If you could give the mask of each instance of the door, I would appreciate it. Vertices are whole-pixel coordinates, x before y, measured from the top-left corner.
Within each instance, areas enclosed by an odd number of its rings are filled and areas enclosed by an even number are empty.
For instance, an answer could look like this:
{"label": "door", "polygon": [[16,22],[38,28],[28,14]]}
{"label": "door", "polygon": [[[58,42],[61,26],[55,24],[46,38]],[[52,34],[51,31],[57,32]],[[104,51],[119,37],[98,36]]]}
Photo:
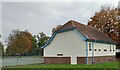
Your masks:
{"label": "door", "polygon": [[74,56],[72,56],[71,59],[71,64],[77,64],[77,58]]}

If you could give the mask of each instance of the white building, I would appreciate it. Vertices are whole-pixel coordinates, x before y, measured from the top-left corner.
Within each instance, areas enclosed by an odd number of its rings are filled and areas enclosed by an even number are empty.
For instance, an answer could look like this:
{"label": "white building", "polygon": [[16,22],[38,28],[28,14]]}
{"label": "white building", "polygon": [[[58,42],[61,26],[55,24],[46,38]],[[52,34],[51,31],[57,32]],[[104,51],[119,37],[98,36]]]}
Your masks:
{"label": "white building", "polygon": [[78,22],[71,20],[69,21],[56,31],[53,34],[49,41],[43,46],[44,50],[44,58],[45,64],[90,64],[94,63],[110,61],[114,61],[115,59],[115,52],[116,46],[114,41],[102,32],[98,30],[95,28],[85,25],[82,24]]}

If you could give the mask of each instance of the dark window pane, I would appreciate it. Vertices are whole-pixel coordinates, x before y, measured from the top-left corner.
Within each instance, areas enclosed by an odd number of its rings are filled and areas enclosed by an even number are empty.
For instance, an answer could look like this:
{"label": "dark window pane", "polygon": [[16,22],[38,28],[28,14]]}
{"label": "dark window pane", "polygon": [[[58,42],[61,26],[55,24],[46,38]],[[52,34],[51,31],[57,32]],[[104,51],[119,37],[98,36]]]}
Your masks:
{"label": "dark window pane", "polygon": [[63,56],[63,54],[57,54],[57,56]]}

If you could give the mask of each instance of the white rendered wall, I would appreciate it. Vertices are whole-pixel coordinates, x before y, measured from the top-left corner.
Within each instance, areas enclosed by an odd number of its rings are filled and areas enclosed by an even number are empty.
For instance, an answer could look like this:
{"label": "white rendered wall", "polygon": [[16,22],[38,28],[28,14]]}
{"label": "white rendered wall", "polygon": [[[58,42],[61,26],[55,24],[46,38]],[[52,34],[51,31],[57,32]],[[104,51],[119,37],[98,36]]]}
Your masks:
{"label": "white rendered wall", "polygon": [[71,31],[69,31],[61,33],[56,34],[56,35],[53,40],[49,45],[45,47],[44,52],[44,56],[46,57],[50,57],[48,56],[53,57],[57,57],[57,54],[61,53],[62,54],[64,55],[62,56],[70,56],[74,57],[78,56],[82,57],[86,57],[86,50],[85,52],[86,44],[84,40],[83,41],[79,34],[77,34],[77,32],[73,30]]}
{"label": "white rendered wall", "polygon": [[[115,45],[110,45],[111,44],[95,43],[93,44],[94,45],[94,49],[96,49],[97,51],[94,51],[94,56],[115,56],[116,53],[116,51],[113,51],[113,46],[114,46],[114,50],[116,50],[116,46]],[[89,49],[88,50],[89,51],[88,53],[89,53],[89,57],[91,57],[92,56],[92,50],[90,52]],[[107,49],[107,51],[104,51],[104,49]],[[110,51],[110,46],[111,46],[111,51]],[[100,49],[101,51],[97,50]],[[90,44],[91,42],[89,42]],[[89,48],[89,47],[88,47]]]}

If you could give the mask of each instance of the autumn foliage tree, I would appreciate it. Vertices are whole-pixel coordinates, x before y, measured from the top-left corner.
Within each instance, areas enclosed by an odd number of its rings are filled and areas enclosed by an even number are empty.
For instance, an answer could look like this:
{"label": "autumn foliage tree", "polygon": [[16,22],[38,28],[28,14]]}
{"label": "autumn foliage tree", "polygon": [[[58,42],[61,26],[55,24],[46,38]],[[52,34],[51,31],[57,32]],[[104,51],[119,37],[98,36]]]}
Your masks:
{"label": "autumn foliage tree", "polygon": [[89,23],[88,21],[88,25],[94,27],[103,32],[114,40],[118,43],[120,43],[120,20],[118,16],[119,16],[118,13],[120,11],[114,8],[108,7],[102,7],[100,11],[95,13],[95,14],[92,18],[91,16]]}
{"label": "autumn foliage tree", "polygon": [[6,53],[9,55],[24,54],[26,54],[31,52],[33,48],[33,44],[32,40],[33,42],[33,37],[32,36],[29,32],[25,31],[14,30],[13,29],[12,34],[9,35],[8,40],[8,46],[6,50]]}

